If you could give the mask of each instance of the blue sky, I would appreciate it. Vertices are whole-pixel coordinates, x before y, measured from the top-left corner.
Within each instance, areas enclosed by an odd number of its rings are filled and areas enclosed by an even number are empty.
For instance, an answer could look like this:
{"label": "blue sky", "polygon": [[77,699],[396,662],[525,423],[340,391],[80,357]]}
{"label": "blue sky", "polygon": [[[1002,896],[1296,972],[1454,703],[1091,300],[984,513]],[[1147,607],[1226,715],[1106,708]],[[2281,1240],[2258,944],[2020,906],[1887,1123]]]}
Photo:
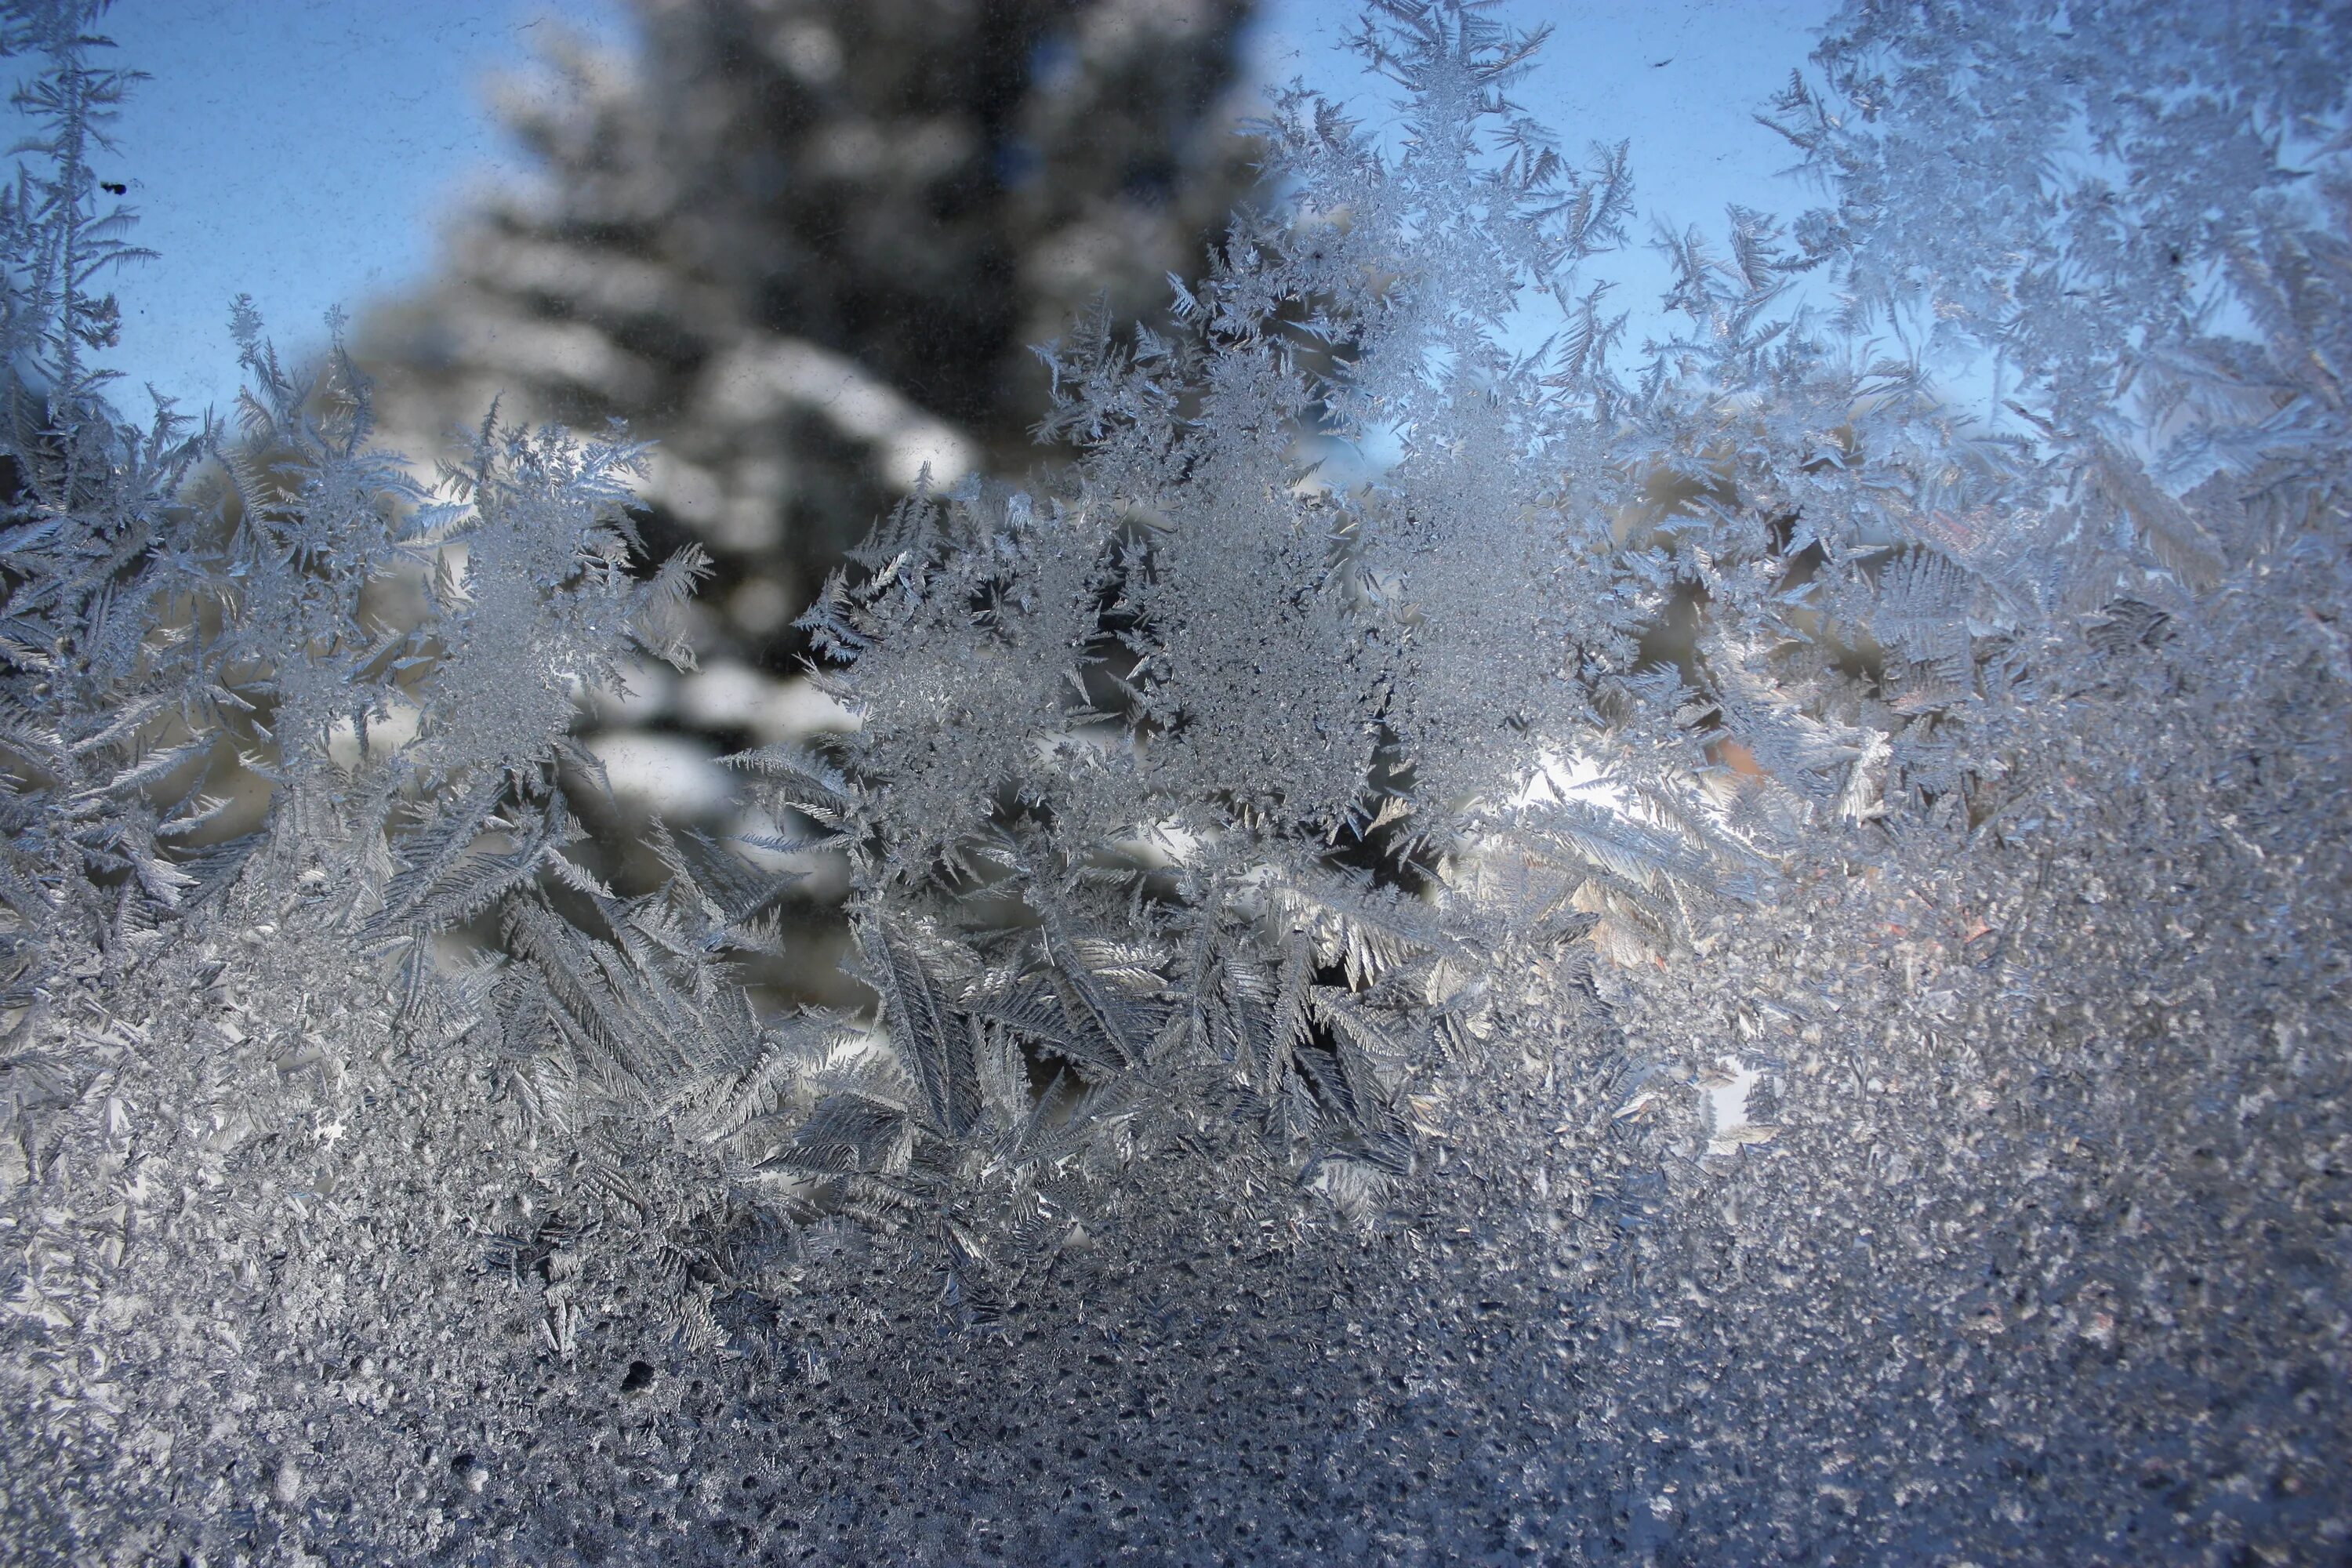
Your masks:
{"label": "blue sky", "polygon": [[[420,279],[433,265],[439,223],[459,208],[470,183],[519,178],[528,168],[489,117],[482,84],[489,73],[527,68],[549,29],[562,26],[619,44],[631,33],[618,0],[118,0],[103,28],[121,45],[120,63],[150,72],[117,126],[118,153],[100,160],[100,178],[125,182],[142,221],[133,239],[163,254],[115,280],[125,315],[117,402],[134,416],[146,406],[142,382],[183,398],[184,410],[228,403],[236,389],[235,353],[226,328],[230,298],[252,292],[281,351],[299,354],[323,342],[322,313],[338,303],[356,316],[371,297]],[[1718,226],[1727,201],[1793,212],[1812,194],[1777,175],[1790,150],[1749,118],[1808,52],[1829,0],[1519,0],[1504,13],[1522,25],[1550,21],[1555,37],[1517,96],[1571,148],[1630,137],[1643,237],[1653,215]],[[1255,71],[1268,83],[1295,76],[1358,99],[1360,117],[1380,119],[1381,84],[1363,82],[1338,45],[1357,10],[1352,0],[1271,0],[1255,37]],[[1624,279],[1619,308],[1654,305],[1653,268],[1636,258],[1611,268]]]}

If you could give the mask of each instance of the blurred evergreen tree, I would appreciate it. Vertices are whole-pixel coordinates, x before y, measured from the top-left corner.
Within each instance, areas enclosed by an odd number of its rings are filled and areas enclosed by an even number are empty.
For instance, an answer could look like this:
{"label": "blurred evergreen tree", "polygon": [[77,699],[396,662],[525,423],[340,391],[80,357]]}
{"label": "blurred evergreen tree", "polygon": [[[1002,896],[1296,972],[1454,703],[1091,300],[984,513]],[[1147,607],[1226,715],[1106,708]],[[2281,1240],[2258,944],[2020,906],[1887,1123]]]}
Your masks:
{"label": "blurred evergreen tree", "polygon": [[707,670],[674,699],[654,689],[621,720],[709,731],[723,743],[777,737],[811,711],[781,687],[802,645],[792,625],[829,565],[929,468],[942,485],[971,469],[1017,476],[1041,460],[1029,431],[1046,408],[1046,376],[1027,345],[1054,337],[1101,294],[1114,320],[1150,319],[1165,305],[1169,271],[1194,274],[1251,173],[1229,114],[1249,0],[634,0],[642,47],[626,62],[567,39],[550,49],[558,91],[505,90],[500,113],[546,167],[540,188],[496,193],[458,221],[439,279],[365,321],[359,338],[393,444],[417,458],[441,450],[498,395],[504,414],[596,431],[614,415],[660,448],[646,496],[655,549],[699,539],[719,564],[698,634]]}

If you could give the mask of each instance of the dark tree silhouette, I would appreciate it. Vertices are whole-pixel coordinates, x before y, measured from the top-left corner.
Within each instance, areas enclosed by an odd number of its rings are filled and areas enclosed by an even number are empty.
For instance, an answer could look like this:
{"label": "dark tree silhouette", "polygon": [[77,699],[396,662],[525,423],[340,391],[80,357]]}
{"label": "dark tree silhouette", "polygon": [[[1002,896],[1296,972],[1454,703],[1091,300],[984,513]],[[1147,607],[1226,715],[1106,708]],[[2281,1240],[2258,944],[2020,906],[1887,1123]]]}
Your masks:
{"label": "dark tree silhouette", "polygon": [[439,279],[364,323],[361,356],[380,377],[388,427],[415,456],[435,449],[498,395],[509,413],[597,429],[614,415],[662,448],[647,499],[656,534],[700,539],[718,559],[705,652],[787,670],[800,644],[789,626],[827,566],[929,467],[942,483],[971,467],[1017,476],[1039,460],[1029,429],[1046,410],[1046,376],[1029,351],[1106,293],[1115,320],[1149,317],[1165,306],[1169,271],[1194,273],[1249,174],[1229,112],[1247,0],[747,0],[687,5],[638,0],[642,49],[625,63],[564,43],[551,53],[564,89],[506,94],[504,117],[546,166],[541,188],[496,195],[458,223]]}

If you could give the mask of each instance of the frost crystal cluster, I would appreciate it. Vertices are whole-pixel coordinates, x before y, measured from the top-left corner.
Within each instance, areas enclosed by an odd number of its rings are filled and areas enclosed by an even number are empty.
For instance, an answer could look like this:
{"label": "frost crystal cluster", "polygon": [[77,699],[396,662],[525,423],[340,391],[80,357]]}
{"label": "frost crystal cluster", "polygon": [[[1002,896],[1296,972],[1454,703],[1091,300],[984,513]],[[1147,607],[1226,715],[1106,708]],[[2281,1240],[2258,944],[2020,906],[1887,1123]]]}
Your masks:
{"label": "frost crystal cluster", "polygon": [[[1626,148],[1566,160],[1505,96],[1536,46],[1472,3],[1378,0],[1358,44],[1403,106],[1383,135],[1295,90],[1257,128],[1269,177],[1161,333],[1092,318],[1045,356],[1073,464],[1049,485],[921,487],[835,574],[803,623],[856,731],[732,759],[764,827],[731,842],[655,827],[666,886],[623,898],[570,855],[594,761],[566,738],[575,700],[637,646],[670,658],[696,559],[646,565],[625,511],[637,449],[489,424],[434,494],[370,446],[364,380],[290,376],[239,311],[254,388],[236,429],[119,423],[89,362],[115,325],[91,279],[124,253],[88,163],[124,78],[96,67],[83,5],[11,6],[43,134],[0,215],[16,402],[0,621],[6,1012],[0,1016],[0,1532],[28,1562],[2316,1562],[2352,1552],[2352,1131],[2346,1115],[2352,460],[2352,27],[2328,5],[1850,4],[1768,116],[1826,194],[1819,211],[1662,233],[1675,331],[1633,347],[1605,281],[1634,214]],[[743,981],[796,875],[845,862],[862,1013],[776,1013]]]}

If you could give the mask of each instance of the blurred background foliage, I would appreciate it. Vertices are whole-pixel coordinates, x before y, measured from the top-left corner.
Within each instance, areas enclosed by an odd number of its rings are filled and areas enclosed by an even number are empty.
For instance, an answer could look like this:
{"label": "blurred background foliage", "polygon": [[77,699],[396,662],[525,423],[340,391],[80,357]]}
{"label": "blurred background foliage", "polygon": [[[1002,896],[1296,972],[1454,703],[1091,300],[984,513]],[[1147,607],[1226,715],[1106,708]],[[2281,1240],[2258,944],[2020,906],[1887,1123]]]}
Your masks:
{"label": "blurred background foliage", "polygon": [[621,721],[734,741],[807,722],[771,678],[789,675],[803,645],[792,625],[827,568],[929,468],[942,486],[972,470],[1017,479],[1047,457],[1030,434],[1045,407],[1046,375],[1030,351],[1105,295],[1115,319],[1150,318],[1165,307],[1168,272],[1193,274],[1250,173],[1233,138],[1244,0],[639,0],[643,55],[628,60],[562,42],[549,55],[570,91],[506,94],[503,115],[547,171],[540,187],[496,194],[457,224],[437,279],[365,317],[355,340],[394,444],[417,456],[438,449],[499,397],[502,414],[596,430],[615,416],[660,447],[645,500],[653,552],[699,540],[720,565],[704,597],[704,672],[692,690],[644,689]]}
{"label": "blurred background foliage", "polygon": [[[655,559],[698,541],[716,563],[696,610],[697,671],[641,670],[627,699],[600,706],[589,736],[624,809],[728,828],[728,789],[711,759],[846,721],[795,676],[805,642],[793,625],[829,568],[928,470],[940,486],[972,472],[1016,479],[1055,457],[1031,435],[1047,405],[1047,375],[1031,351],[1100,301],[1115,321],[1151,320],[1166,310],[1170,272],[1192,278],[1253,174],[1234,127],[1248,103],[1243,49],[1249,0],[635,0],[638,52],[622,56],[572,37],[548,48],[556,90],[516,81],[499,99],[500,116],[541,166],[542,179],[488,193],[450,228],[437,277],[362,317],[353,347],[375,384],[387,444],[421,459],[445,449],[498,398],[501,416],[596,431],[616,417],[657,448],[639,519]],[[819,866],[787,923],[797,953],[785,989],[834,1000],[832,881]],[[651,865],[603,867],[626,885],[659,875]]]}

